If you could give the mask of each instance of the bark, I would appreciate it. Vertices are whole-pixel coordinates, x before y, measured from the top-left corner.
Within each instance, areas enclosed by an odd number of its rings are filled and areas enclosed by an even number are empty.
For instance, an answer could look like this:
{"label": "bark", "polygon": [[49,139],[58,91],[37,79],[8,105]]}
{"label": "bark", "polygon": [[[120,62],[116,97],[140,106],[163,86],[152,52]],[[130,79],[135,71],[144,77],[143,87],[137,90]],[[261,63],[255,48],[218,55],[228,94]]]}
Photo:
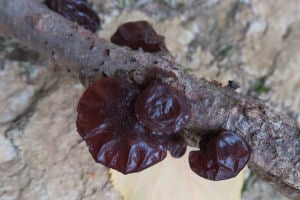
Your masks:
{"label": "bark", "polygon": [[209,133],[209,130],[227,129],[235,132],[244,137],[251,147],[252,151],[249,167],[263,180],[268,182],[280,191],[291,198],[300,199],[300,132],[296,122],[282,114],[276,112],[269,107],[268,103],[258,99],[240,94],[228,87],[223,87],[213,82],[209,82],[204,79],[198,79],[184,72],[172,56],[166,53],[156,53],[152,54],[141,51],[133,51],[128,48],[122,48],[114,45],[69,21],[58,14],[51,11],[39,0],[0,0],[0,35],[13,37],[29,47],[37,51],[42,55],[51,58],[53,62],[61,66],[66,66],[69,71],[78,77],[86,85],[105,76],[117,76],[132,82],[139,83],[143,82],[149,68],[155,66],[175,73],[178,78],[178,88],[184,91],[192,107],[192,116],[189,123],[182,132],[190,146],[196,146],[202,134]]}

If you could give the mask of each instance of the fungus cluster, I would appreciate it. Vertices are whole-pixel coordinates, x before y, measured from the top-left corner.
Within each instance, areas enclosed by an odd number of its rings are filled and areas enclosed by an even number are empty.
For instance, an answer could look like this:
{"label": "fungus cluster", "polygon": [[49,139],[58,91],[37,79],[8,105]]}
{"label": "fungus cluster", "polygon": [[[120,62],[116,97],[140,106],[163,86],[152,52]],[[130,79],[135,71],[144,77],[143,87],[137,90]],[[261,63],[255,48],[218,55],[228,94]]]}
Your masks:
{"label": "fungus cluster", "polygon": [[66,18],[72,21],[77,23],[79,25],[84,27],[92,32],[96,32],[100,25],[100,20],[97,14],[94,10],[92,10],[88,4],[87,0],[46,0],[46,5],[51,9],[62,15]]}
{"label": "fungus cluster", "polygon": [[[166,96],[157,98],[151,100],[151,104],[157,105],[153,108],[153,113],[144,113],[144,110],[139,106],[144,106],[138,100],[140,97],[148,99],[147,94],[151,97],[152,93],[143,94],[140,88],[124,80],[110,77],[98,81],[91,85],[85,92],[79,100],[78,107],[77,127],[80,135],[86,142],[95,161],[103,164],[108,167],[115,169],[125,174],[138,172],[157,163],[165,158],[167,154],[168,149],[173,157],[179,157],[183,155],[186,149],[186,143],[180,135],[168,135],[163,131],[166,130],[180,128],[187,122],[190,114],[183,110],[179,107],[187,108],[186,101],[177,100],[178,93],[181,95],[179,91],[174,92],[175,88],[169,89],[172,87],[166,85],[160,86],[170,90]],[[142,116],[147,119],[153,117],[168,121],[168,127],[160,127],[161,134],[154,134],[157,130],[156,124],[148,123],[142,124],[137,116]],[[172,110],[172,118],[168,117],[169,110]],[[147,122],[144,118],[141,122]],[[147,87],[144,91],[148,91]]]}
{"label": "fungus cluster", "polygon": [[[175,159],[181,157],[186,151],[186,143],[180,132],[188,122],[191,116],[191,107],[184,92],[175,87],[178,78],[174,73],[155,67],[149,67],[144,82],[140,83],[131,83],[123,79],[112,77],[103,78],[90,85],[80,99],[77,108],[78,114],[76,123],[79,134],[86,142],[95,161],[125,174],[138,172],[159,162],[165,158],[168,150]],[[250,149],[246,142],[239,135],[227,130],[215,130],[209,132],[201,139],[198,150],[189,152],[189,164],[193,172],[204,178],[217,181],[235,177],[250,159]],[[130,22],[120,26],[111,39],[115,44],[128,46],[133,49],[141,48],[145,51],[154,52],[166,50],[163,37],[158,35],[149,23],[144,21]]]}

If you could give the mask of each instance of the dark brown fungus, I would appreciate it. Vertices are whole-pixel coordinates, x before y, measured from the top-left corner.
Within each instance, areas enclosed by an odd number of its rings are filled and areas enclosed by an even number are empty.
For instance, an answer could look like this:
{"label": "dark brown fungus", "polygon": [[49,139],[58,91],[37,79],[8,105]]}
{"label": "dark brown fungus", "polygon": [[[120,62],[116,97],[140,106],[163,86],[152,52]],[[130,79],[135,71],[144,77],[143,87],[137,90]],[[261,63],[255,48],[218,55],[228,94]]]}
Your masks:
{"label": "dark brown fungus", "polygon": [[46,3],[49,8],[57,12],[65,17],[70,20],[75,22],[79,25],[84,27],[89,30],[93,32],[96,32],[100,25],[100,20],[96,12],[91,9],[86,0],[46,0]]}
{"label": "dark brown fungus", "polygon": [[80,99],[78,105],[78,115],[76,123],[78,131],[81,136],[86,142],[95,161],[101,163],[106,166],[117,170],[125,174],[138,172],[157,163],[165,158],[167,150],[164,144],[161,143],[158,137],[147,132],[144,127],[139,124],[134,113],[134,101],[139,93],[139,89],[133,85],[123,80],[114,78],[104,78],[91,85],[85,92]]}
{"label": "dark brown fungus", "polygon": [[158,135],[167,134],[177,133],[188,121],[190,117],[190,107],[185,96],[185,94],[177,89],[166,84],[159,83],[155,81],[147,87],[138,97],[135,104],[135,110],[137,118],[141,124],[153,133]]}
{"label": "dark brown fungus", "polygon": [[215,181],[227,179],[234,177],[242,170],[248,161],[250,156],[250,149],[246,142],[238,135],[232,132],[228,131],[223,131],[216,136],[202,142],[200,142],[200,151],[191,151],[189,154],[189,163],[191,168],[195,173],[204,178]]}
{"label": "dark brown fungus", "polygon": [[158,35],[151,25],[146,21],[136,21],[134,22],[130,22],[120,25],[117,30],[111,38],[111,42],[118,45],[123,46],[127,46],[135,50],[142,48],[144,51],[149,52],[167,51],[167,49],[164,42],[164,37],[160,35]]}
{"label": "dark brown fungus", "polygon": [[163,138],[165,146],[166,146],[168,151],[170,152],[171,156],[175,158],[179,158],[183,156],[186,151],[187,145],[183,137],[178,134],[171,134],[173,135],[168,135],[160,136]]}

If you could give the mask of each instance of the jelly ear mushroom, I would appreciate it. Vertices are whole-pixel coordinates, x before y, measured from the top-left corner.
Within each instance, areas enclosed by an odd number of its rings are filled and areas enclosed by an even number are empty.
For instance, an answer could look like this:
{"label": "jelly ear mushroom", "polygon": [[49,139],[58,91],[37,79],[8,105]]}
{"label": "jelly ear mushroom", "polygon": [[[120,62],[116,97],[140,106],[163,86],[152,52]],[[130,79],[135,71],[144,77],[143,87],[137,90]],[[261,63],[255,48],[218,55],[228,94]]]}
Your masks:
{"label": "jelly ear mushroom", "polygon": [[140,125],[135,116],[134,111],[134,101],[139,93],[139,89],[126,81],[114,78],[105,78],[94,83],[86,90],[80,99],[78,105],[78,115],[76,123],[78,131],[81,136],[86,142],[95,161],[101,163],[107,167],[115,169],[125,174],[137,172],[149,167],[164,159],[166,156],[167,149],[159,140],[156,136],[148,133],[143,126]]}
{"label": "jelly ear mushroom", "polygon": [[227,179],[234,177],[242,170],[248,161],[250,156],[250,149],[246,142],[238,135],[232,132],[228,131],[223,131],[216,136],[202,142],[200,142],[200,151],[191,151],[189,154],[189,163],[191,168],[195,173],[204,178],[215,181]]}
{"label": "jelly ear mushroom", "polygon": [[77,23],[79,25],[84,27],[92,32],[96,32],[97,30],[100,26],[100,20],[97,14],[94,10],[92,10],[88,4],[87,0],[46,0],[46,4],[49,8],[58,13],[62,15],[66,18],[72,21]]}
{"label": "jelly ear mushroom", "polygon": [[154,81],[139,95],[135,103],[135,110],[137,118],[139,122],[154,134],[162,135],[163,134],[171,134],[179,132],[182,128],[188,121],[190,118],[190,107],[187,101],[185,94],[181,91],[169,85],[160,83]]}
{"label": "jelly ear mushroom", "polygon": [[171,135],[166,135],[160,136],[163,138],[164,142],[165,145],[168,151],[170,152],[171,156],[175,158],[179,158],[183,156],[186,151],[187,145],[184,139],[181,135],[177,134],[173,134]]}
{"label": "jelly ear mushroom", "polygon": [[151,25],[146,21],[136,21],[134,22],[130,22],[120,25],[117,30],[113,35],[111,38],[111,42],[118,45],[123,46],[127,46],[134,50],[141,48],[145,51],[148,52],[152,52],[167,51],[167,49],[164,42],[164,37],[160,35],[158,35]]}

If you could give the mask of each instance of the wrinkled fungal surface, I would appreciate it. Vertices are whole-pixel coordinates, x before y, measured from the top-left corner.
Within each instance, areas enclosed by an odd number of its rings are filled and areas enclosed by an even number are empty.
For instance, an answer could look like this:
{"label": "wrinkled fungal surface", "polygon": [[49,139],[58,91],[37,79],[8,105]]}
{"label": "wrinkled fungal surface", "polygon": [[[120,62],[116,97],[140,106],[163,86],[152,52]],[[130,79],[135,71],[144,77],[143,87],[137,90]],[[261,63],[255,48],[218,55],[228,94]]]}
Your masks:
{"label": "wrinkled fungal surface", "polygon": [[162,84],[155,81],[147,87],[138,97],[135,104],[135,109],[136,115],[140,123],[150,130],[155,134],[170,134],[177,133],[188,121],[190,117],[190,107],[187,103],[184,93],[166,84]]}
{"label": "wrinkled fungal surface", "polygon": [[140,91],[137,88],[127,82],[120,79],[112,78],[106,78],[96,82],[88,88],[79,100],[78,109],[77,127],[79,133],[86,142],[95,161],[103,164],[108,167],[115,169],[125,174],[136,172],[140,171],[162,160],[166,157],[167,148],[159,142],[157,136],[148,134],[144,127],[139,124],[134,114],[134,101]]}
{"label": "wrinkled fungal surface", "polygon": [[250,149],[246,142],[238,135],[232,132],[227,131],[223,131],[217,135],[211,138],[207,138],[200,142],[200,151],[191,151],[189,154],[189,163],[191,168],[195,173],[204,178],[217,181],[231,178],[236,176],[244,167],[248,161],[250,156]]}
{"label": "wrinkled fungal surface", "polygon": [[54,10],[68,19],[84,27],[92,32],[96,32],[100,25],[100,20],[96,12],[90,8],[87,1],[85,0],[47,0],[46,3],[50,9]]}
{"label": "wrinkled fungal surface", "polygon": [[178,134],[171,134],[173,135],[168,135],[160,136],[163,138],[164,142],[165,145],[167,149],[170,153],[171,156],[175,158],[179,158],[183,156],[186,151],[187,145],[183,137]]}
{"label": "wrinkled fungal surface", "polygon": [[151,25],[146,21],[137,21],[133,22],[130,22],[120,25],[117,30],[113,35],[111,38],[111,42],[118,45],[123,46],[127,46],[135,50],[142,48],[144,51],[149,52],[167,51],[167,49],[164,42],[164,37],[160,35],[158,35]]}
{"label": "wrinkled fungal surface", "polygon": [[86,142],[93,157],[96,162],[101,163],[107,167],[115,169],[125,174],[138,172],[157,163],[165,158],[167,154],[168,149],[172,156],[177,158],[182,156],[186,150],[186,144],[183,138],[179,135],[154,135],[150,129],[146,128],[137,120],[135,112],[135,102],[141,90],[136,86],[124,80],[115,78],[104,78],[91,85],[83,94],[79,101],[77,110],[78,114],[76,123],[79,134]]}

